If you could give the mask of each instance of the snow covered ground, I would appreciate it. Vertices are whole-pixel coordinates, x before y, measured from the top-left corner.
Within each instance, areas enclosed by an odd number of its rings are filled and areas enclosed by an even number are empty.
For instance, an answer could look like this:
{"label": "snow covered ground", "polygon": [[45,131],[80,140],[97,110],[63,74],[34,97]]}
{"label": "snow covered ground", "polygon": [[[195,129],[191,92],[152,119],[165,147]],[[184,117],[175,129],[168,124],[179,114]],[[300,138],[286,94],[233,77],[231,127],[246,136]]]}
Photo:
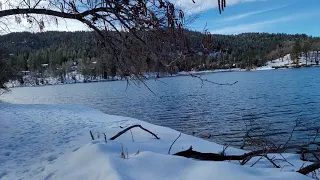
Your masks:
{"label": "snow covered ground", "polygon": [[[285,66],[290,67],[296,66],[296,65],[291,58],[290,54],[288,54],[283,57],[284,58],[280,58],[270,61],[268,61],[265,65],[261,67],[258,67],[254,70],[270,70],[277,69],[274,67],[278,67],[281,68]],[[306,61],[305,57],[301,57],[299,61],[299,65],[316,65],[316,63],[314,59],[312,58],[310,58]],[[316,55],[312,55],[312,57],[314,56]]]}
{"label": "snow covered ground", "polygon": [[274,67],[288,66],[292,66],[290,65],[294,62],[291,59],[290,54],[288,54],[282,59],[280,58],[272,61],[268,61],[265,65],[261,67],[257,67],[256,70],[270,70],[275,69]]}
{"label": "snow covered ground", "polygon": [[[169,128],[154,125],[131,118],[108,115],[97,110],[75,105],[29,105],[0,103],[0,179],[46,179],[89,179],[128,180],[132,179],[143,180],[161,180],[166,179],[171,180],[220,179],[308,179],[308,177],[295,172],[305,163],[299,160],[299,155],[291,154],[283,154],[294,166],[282,161],[277,162],[282,168],[276,169],[268,162],[264,160],[258,162],[254,167],[250,167],[258,158],[252,159],[246,166],[241,166],[238,161],[226,162],[218,162],[200,161],[169,155],[168,150],[172,142],[180,133]],[[220,153],[223,146],[188,135],[182,134],[171,150],[171,154],[188,149],[192,145],[195,151]],[[108,139],[123,129],[119,126],[126,127],[134,124],[140,124],[156,134],[162,139],[158,140],[140,129],[132,129],[133,141],[129,131],[114,141],[105,142],[102,133],[106,133]],[[226,154],[241,154],[246,151],[228,147]],[[100,132],[100,139],[92,141],[88,130],[92,130],[95,136]],[[121,158],[121,147],[128,152],[128,159]],[[305,165],[311,164],[307,162]]]}

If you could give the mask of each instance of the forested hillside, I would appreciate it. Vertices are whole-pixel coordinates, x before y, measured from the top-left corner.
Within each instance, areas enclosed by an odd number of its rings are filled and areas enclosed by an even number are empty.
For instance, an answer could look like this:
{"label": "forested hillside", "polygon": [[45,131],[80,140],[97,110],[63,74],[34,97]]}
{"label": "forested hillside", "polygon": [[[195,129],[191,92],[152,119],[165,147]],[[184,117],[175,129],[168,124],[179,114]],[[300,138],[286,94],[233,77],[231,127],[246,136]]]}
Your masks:
{"label": "forested hillside", "polygon": [[[297,51],[307,51],[320,49],[320,39],[303,35],[274,34],[262,33],[248,33],[236,35],[211,35],[213,36],[211,45],[206,49],[203,48],[204,35],[202,33],[193,31],[185,31],[189,49],[193,53],[182,61],[175,61],[169,54],[176,51],[171,49],[169,44],[159,46],[159,43],[170,43],[170,41],[161,41],[150,38],[150,43],[162,51],[158,56],[163,56],[161,61],[157,58],[147,55],[144,57],[135,57],[136,63],[141,64],[139,72],[147,72],[174,73],[178,71],[214,69],[237,67],[238,68],[253,68],[262,65],[270,60],[278,58],[290,53],[294,50],[293,46],[298,43],[300,48]],[[114,76],[120,73],[114,64],[112,55],[106,53],[100,50],[98,43],[93,32],[54,32],[32,33],[25,32],[21,33],[13,33],[0,36],[0,48],[3,57],[7,57],[11,66],[16,72],[29,71],[47,76],[52,76],[59,77],[69,72],[76,70],[84,75],[93,76],[101,76],[105,77]],[[170,67],[166,66],[170,63]]]}

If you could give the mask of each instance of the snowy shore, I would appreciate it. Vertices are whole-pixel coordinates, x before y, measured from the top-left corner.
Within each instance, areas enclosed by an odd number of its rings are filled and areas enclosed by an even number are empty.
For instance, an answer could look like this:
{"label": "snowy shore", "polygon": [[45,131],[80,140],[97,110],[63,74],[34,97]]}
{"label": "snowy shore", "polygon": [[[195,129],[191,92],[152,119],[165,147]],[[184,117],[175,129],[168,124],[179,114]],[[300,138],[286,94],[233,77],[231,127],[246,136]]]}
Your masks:
{"label": "snowy shore", "polygon": [[[48,77],[43,79],[39,78],[38,79],[29,75],[24,76],[25,85],[21,85],[17,80],[8,82],[6,85],[9,88],[25,86],[33,86],[54,85],[58,85],[78,83],[102,82],[111,81],[117,81],[126,80],[117,76],[113,77],[109,77],[109,79],[105,79],[101,77],[97,77],[85,78],[81,73],[74,71],[76,72],[71,72],[66,74],[63,84],[59,79],[61,78],[53,77]],[[276,59],[268,62],[263,66],[254,68],[249,71],[271,70],[287,68],[292,68],[296,67],[296,65],[291,58],[290,54],[286,54],[283,58]],[[217,69],[213,70],[193,71],[182,71],[175,74],[164,74],[160,75],[161,78],[166,77],[186,76],[190,76],[190,74],[197,75],[201,75],[214,73],[227,72],[231,72],[248,71],[247,69],[233,68],[228,69]],[[303,67],[307,65],[318,66],[313,58],[306,60],[303,56],[299,61],[299,66]],[[158,77],[157,73],[144,73],[144,77],[148,79],[157,79]]]}
{"label": "snowy shore", "polygon": [[[180,133],[169,128],[158,126],[131,118],[109,115],[103,113],[97,110],[75,105],[29,105],[0,103],[0,179],[75,179],[99,179],[126,180],[135,179],[140,180],[161,179],[179,179],[183,180],[206,179],[306,179],[309,178],[293,171],[309,164],[300,160],[297,154],[283,154],[292,166],[283,161],[276,162],[282,167],[277,169],[271,164],[265,160],[260,161],[252,167],[250,167],[258,158],[254,158],[244,166],[239,165],[239,161],[223,162],[200,161],[169,155],[168,150],[171,144]],[[171,154],[188,149],[191,145],[196,151],[220,153],[224,146],[188,135],[183,133],[171,149]],[[140,129],[132,129],[133,141],[129,131],[115,140],[105,142],[102,133],[105,133],[108,139],[122,130],[120,127],[127,127],[134,124],[139,124],[158,135],[160,140],[155,139],[151,135]],[[246,151],[229,147],[225,153],[229,154],[242,154]],[[90,129],[96,137],[100,131],[100,139],[92,141],[89,134]],[[121,158],[121,147],[128,152],[128,159]]]}

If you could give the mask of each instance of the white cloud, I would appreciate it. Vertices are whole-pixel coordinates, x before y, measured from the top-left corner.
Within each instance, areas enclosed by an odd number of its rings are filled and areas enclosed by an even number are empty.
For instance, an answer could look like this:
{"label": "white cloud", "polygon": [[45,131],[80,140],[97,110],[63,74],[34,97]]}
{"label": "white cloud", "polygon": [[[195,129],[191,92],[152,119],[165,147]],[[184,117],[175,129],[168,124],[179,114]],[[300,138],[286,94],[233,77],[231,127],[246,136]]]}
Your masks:
{"label": "white cloud", "polygon": [[287,7],[287,5],[285,6],[281,6],[279,7],[266,9],[258,11],[254,11],[246,13],[236,15],[227,17],[222,19],[220,20],[224,22],[227,21],[233,21],[241,19],[254,15],[263,13],[279,9],[286,7]]}
{"label": "white cloud", "polygon": [[[50,18],[46,20],[45,27],[44,31],[82,31],[91,30],[87,26],[80,22],[76,20],[58,18],[58,27],[56,24],[54,19]],[[22,22],[19,24],[16,23],[13,16],[9,17],[3,18],[0,19],[0,34],[3,34],[11,32],[17,32],[26,31],[35,32],[39,32],[39,27],[35,24],[31,25],[27,23],[26,19],[22,19]],[[217,8],[218,4],[217,1],[209,0],[194,0],[195,2],[194,4],[192,0],[173,0],[177,6],[181,7],[187,14],[192,14],[201,12],[201,11],[213,8]],[[22,1],[14,0],[0,0],[2,3],[2,9],[7,9],[14,6],[16,6]],[[235,5],[239,3],[259,1],[266,1],[264,0],[227,0],[227,6]],[[45,0],[43,0],[39,6],[44,7],[48,6],[48,2]],[[38,1],[32,0],[30,1],[34,3]],[[1,21],[3,22],[1,25]]]}
{"label": "white cloud", "polygon": [[[56,18],[52,17],[53,16],[37,15],[32,15],[38,20],[43,19],[44,23],[45,26],[44,31],[85,31],[90,30],[87,26],[80,22],[76,20],[69,19],[57,18],[57,24],[56,22]],[[31,23],[28,23],[26,17],[25,19],[23,15],[21,16],[17,16],[21,18],[21,23],[17,23],[15,20],[15,16],[9,16],[0,18],[0,34],[4,34],[12,32],[19,32],[24,31],[35,32],[39,32],[40,30],[39,26],[35,22],[30,24]],[[21,8],[25,7],[24,1],[20,0],[0,0],[1,8],[3,10],[8,9],[19,6]],[[50,5],[49,1],[45,0],[39,1],[41,2],[37,4],[39,0],[31,0],[27,1],[30,2],[32,6],[36,4],[38,8],[44,8],[55,9],[55,7],[51,5]]]}
{"label": "white cloud", "polygon": [[211,33],[214,34],[238,34],[248,32],[259,32],[263,31],[264,28],[273,24],[279,23],[281,22],[285,22],[297,19],[297,16],[286,16],[288,17],[284,17],[270,20],[253,23],[247,24],[240,24],[240,25],[224,27],[220,29],[212,30]]}
{"label": "white cloud", "polygon": [[[44,31],[87,31],[92,30],[89,28],[84,24],[76,20],[70,19],[57,18],[58,22],[57,24],[55,18],[47,16],[45,16],[44,20],[45,24]],[[26,21],[27,20],[22,18],[22,22],[18,24],[14,19],[14,16],[10,16],[5,18],[1,18],[0,30],[0,34],[6,34],[12,32],[20,32],[24,31],[33,32],[40,32],[40,30],[39,26],[35,23],[30,24]]]}
{"label": "white cloud", "polygon": [[[217,1],[211,0],[194,0],[195,3],[194,4],[192,0],[176,0],[175,3],[176,5],[185,11],[185,13],[190,14],[198,13],[203,11],[219,7]],[[227,0],[226,3],[227,7],[230,6],[241,3],[249,2],[262,1],[267,1],[265,0]]]}

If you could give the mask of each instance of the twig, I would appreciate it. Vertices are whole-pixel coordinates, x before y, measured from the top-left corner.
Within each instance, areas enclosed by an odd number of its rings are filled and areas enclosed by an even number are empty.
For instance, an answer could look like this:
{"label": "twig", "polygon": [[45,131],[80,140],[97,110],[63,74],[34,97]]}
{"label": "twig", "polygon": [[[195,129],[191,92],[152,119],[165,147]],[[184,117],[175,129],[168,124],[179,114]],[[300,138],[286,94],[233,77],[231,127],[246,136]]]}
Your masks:
{"label": "twig", "polygon": [[127,90],[129,85],[129,80],[130,79],[126,78],[126,82],[127,80],[126,85],[126,89],[124,90]]}
{"label": "twig", "polygon": [[133,143],[134,141],[133,134],[131,130],[130,131],[132,139]]}
{"label": "twig", "polygon": [[283,153],[279,153],[280,155],[283,159],[283,161],[287,162],[289,164],[293,167],[295,166],[287,160],[282,154]]}
{"label": "twig", "polygon": [[304,162],[299,169],[299,170],[302,169],[307,162]]}
{"label": "twig", "polygon": [[[262,155],[258,160],[253,163],[250,167],[252,167],[257,163],[264,157]],[[242,165],[244,165],[243,163]]]}
{"label": "twig", "polygon": [[226,152],[226,150],[229,146],[230,145],[225,145],[224,144],[223,149],[220,154],[222,155],[226,155],[225,150]]}
{"label": "twig", "polygon": [[288,139],[282,147],[285,147],[291,140],[293,136],[293,134],[295,130],[299,123],[298,122],[297,120],[296,123],[292,130]]}
{"label": "twig", "polygon": [[95,139],[91,130],[90,129],[90,133],[92,140],[96,140]]}
{"label": "twig", "polygon": [[125,152],[124,154],[123,144],[121,142],[121,158],[126,159],[126,157]]}
{"label": "twig", "polygon": [[104,134],[103,132],[105,141],[107,144],[107,140],[105,132]]}
{"label": "twig", "polygon": [[232,83],[219,83],[211,81],[207,79],[204,79],[197,75],[193,74],[189,72],[188,73],[191,77],[200,79],[202,83],[202,87],[204,85],[204,81],[205,82],[211,83],[217,85],[223,85],[221,86],[225,85],[229,85],[230,86],[235,84],[239,82],[237,81],[236,81]]}
{"label": "twig", "polygon": [[154,136],[156,139],[160,139],[157,135],[147,129],[144,128],[140,125],[133,125],[129,127],[128,127],[125,129],[121,131],[117,134],[114,136],[110,138],[110,140],[114,140],[123,134],[127,131],[133,128],[138,127]]}
{"label": "twig", "polygon": [[171,149],[175,142],[180,138],[181,134],[181,132],[178,137],[174,140],[170,147],[168,151],[168,154],[170,154]]}
{"label": "twig", "polygon": [[127,149],[126,147],[127,159],[129,159],[128,151],[128,147]]}
{"label": "twig", "polygon": [[276,168],[280,168],[280,166],[278,165],[271,159],[266,155],[263,156],[268,160],[270,161],[268,162],[271,162]]}
{"label": "twig", "polygon": [[247,156],[249,157],[244,158],[240,164],[243,165],[244,165],[252,159],[252,156]]}

